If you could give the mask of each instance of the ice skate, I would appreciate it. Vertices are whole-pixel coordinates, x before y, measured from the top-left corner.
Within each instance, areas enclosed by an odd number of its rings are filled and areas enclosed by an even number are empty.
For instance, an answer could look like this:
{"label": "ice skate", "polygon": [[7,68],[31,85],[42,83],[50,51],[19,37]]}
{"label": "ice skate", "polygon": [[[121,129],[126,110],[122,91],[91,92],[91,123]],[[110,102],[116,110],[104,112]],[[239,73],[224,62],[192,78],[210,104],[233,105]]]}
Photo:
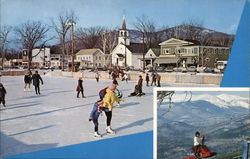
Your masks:
{"label": "ice skate", "polygon": [[110,128],[112,127],[108,126],[106,129],[106,132],[109,134],[115,134],[115,131]]}
{"label": "ice skate", "polygon": [[98,133],[100,132],[94,132],[94,137],[97,138],[101,138],[103,136]]}

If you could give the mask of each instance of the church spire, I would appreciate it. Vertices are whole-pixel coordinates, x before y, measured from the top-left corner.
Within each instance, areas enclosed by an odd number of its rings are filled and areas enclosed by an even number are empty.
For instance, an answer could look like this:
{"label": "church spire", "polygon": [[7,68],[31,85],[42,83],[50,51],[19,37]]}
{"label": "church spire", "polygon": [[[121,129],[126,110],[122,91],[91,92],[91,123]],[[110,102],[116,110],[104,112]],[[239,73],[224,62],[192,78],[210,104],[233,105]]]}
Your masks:
{"label": "church spire", "polygon": [[125,16],[123,16],[122,26],[122,30],[126,30],[126,25]]}

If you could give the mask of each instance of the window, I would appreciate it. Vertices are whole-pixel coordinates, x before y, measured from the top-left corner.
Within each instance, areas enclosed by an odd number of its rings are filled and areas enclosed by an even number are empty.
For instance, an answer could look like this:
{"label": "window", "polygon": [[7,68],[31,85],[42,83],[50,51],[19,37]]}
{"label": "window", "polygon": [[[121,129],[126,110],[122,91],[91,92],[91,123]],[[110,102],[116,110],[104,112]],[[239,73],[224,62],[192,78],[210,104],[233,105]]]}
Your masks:
{"label": "window", "polygon": [[211,60],[208,58],[205,59],[207,63],[208,62]]}
{"label": "window", "polygon": [[170,54],[170,49],[163,49],[163,54]]}
{"label": "window", "polygon": [[194,54],[197,54],[198,52],[198,48],[194,48]]}
{"label": "window", "polygon": [[101,60],[101,56],[99,56],[99,60]]}
{"label": "window", "polygon": [[106,56],[105,59],[106,60],[109,58]]}
{"label": "window", "polygon": [[97,55],[96,57],[96,61],[98,59]]}

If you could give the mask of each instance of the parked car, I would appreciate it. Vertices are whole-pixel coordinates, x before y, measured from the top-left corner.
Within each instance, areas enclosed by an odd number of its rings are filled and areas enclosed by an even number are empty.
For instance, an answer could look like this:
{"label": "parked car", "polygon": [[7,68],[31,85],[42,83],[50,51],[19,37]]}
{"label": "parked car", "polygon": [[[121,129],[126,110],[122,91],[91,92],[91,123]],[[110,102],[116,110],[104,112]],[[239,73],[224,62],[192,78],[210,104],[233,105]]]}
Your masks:
{"label": "parked car", "polygon": [[204,70],[204,72],[209,73],[214,73],[214,69],[210,67],[206,67]]}
{"label": "parked car", "polygon": [[164,71],[169,72],[173,72],[174,71],[172,67],[168,67],[164,69]]}
{"label": "parked car", "polygon": [[182,68],[180,67],[176,67],[172,69],[174,70],[172,71],[177,72],[182,72]]}
{"label": "parked car", "polygon": [[157,67],[156,70],[156,72],[164,72],[164,69],[166,68],[162,67]]}
{"label": "parked car", "polygon": [[189,66],[187,69],[188,72],[196,72],[197,70],[195,66]]}
{"label": "parked car", "polygon": [[181,67],[181,72],[187,72],[187,68],[183,67]]}
{"label": "parked car", "polygon": [[200,73],[204,72],[205,67],[201,67],[200,65],[200,67],[198,66],[196,70],[197,70],[198,73]]}

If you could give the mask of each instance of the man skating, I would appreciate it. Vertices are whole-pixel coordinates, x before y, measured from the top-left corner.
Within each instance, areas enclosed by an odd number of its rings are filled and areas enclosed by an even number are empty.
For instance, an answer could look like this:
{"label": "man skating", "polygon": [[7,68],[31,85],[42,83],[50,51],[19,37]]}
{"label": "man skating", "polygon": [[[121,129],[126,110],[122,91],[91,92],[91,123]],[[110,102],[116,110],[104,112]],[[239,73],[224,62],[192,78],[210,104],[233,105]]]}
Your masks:
{"label": "man skating", "polygon": [[43,81],[41,77],[38,73],[38,71],[35,71],[35,74],[32,75],[33,85],[34,85],[36,94],[40,94],[40,80],[42,85],[43,85]]}

